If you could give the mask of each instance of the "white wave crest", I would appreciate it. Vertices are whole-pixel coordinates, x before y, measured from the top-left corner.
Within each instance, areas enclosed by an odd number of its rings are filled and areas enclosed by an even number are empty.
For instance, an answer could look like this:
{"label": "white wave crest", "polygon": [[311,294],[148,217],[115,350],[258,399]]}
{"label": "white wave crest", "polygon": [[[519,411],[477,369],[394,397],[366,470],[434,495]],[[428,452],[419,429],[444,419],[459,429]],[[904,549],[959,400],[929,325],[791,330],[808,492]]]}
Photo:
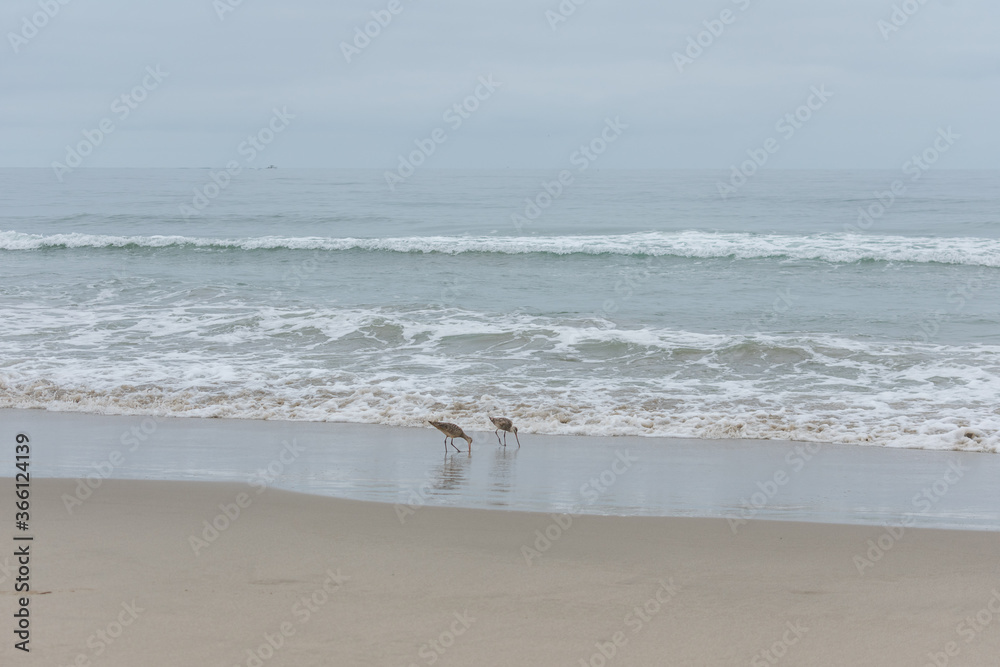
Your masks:
{"label": "white wave crest", "polygon": [[373,252],[465,254],[470,253],[519,254],[544,253],[561,255],[576,254],[598,255],[602,254],[747,259],[781,258],[846,263],[866,261],[959,264],[1000,268],[1000,240],[969,237],[915,237],[853,234],[791,235],[688,231],[678,232],[652,232],[618,235],[525,237],[479,236],[457,237],[440,236],[381,238],[280,237],[217,238],[180,236],[125,236],[82,234],[37,235],[11,231],[0,231],[0,251],[55,249],[143,247],[148,248],[188,247],[243,251],[264,250],[366,251]]}

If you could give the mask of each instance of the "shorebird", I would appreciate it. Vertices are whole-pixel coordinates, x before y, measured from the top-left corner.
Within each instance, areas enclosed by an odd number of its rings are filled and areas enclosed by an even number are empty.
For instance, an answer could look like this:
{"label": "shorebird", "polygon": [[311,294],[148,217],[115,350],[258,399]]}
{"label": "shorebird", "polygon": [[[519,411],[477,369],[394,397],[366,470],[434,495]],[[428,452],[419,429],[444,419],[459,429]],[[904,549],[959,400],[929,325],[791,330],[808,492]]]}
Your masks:
{"label": "shorebird", "polygon": [[458,426],[452,423],[436,421],[427,421],[440,431],[445,434],[445,450],[447,450],[448,442],[449,437],[452,441],[451,444],[457,451],[461,451],[454,444],[454,438],[460,438],[465,439],[469,445],[469,452],[471,453],[472,438],[465,434],[463,430]]}
{"label": "shorebird", "polygon": [[488,415],[489,419],[496,427],[495,434],[498,438],[498,444],[500,444],[499,430],[503,430],[505,433],[503,442],[503,446],[506,446],[505,441],[507,432],[513,432],[518,443],[518,447],[520,447],[519,439],[517,435],[518,430],[510,419],[505,417],[495,417]]}

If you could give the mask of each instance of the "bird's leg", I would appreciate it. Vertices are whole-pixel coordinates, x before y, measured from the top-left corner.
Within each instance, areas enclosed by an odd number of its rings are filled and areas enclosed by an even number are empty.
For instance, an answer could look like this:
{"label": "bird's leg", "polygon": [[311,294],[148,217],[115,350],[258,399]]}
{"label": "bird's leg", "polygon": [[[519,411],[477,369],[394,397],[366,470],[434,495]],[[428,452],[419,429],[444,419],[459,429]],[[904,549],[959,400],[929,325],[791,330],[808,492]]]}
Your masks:
{"label": "bird's leg", "polygon": [[499,429],[497,429],[496,431],[495,429],[495,434],[498,439],[498,444],[502,444],[500,442]]}
{"label": "bird's leg", "polygon": [[454,438],[452,438],[451,445],[456,451],[460,451],[460,449],[456,446],[454,444]]}
{"label": "bird's leg", "polygon": [[506,445],[506,430],[504,436],[503,444],[504,448]]}
{"label": "bird's leg", "polygon": [[447,453],[448,440],[447,435],[444,439],[444,448]]}

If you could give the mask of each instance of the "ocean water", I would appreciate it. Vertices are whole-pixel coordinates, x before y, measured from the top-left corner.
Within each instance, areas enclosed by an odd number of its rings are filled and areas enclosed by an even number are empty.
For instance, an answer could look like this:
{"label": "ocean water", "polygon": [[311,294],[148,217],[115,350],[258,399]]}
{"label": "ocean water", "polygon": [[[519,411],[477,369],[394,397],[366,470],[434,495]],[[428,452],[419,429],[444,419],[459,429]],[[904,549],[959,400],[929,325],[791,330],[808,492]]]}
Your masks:
{"label": "ocean water", "polygon": [[[93,170],[74,171],[60,184],[49,170],[0,170],[0,406],[103,413],[420,425],[430,418],[486,429],[486,411],[512,416],[525,433],[789,439],[900,447],[997,451],[1000,446],[1000,186],[997,172],[930,171],[915,181],[901,172],[761,172],[724,200],[716,186],[729,175],[711,172],[599,171],[581,174],[553,197],[555,171],[422,171],[390,192],[380,171],[262,170],[244,172],[224,188],[214,188],[210,170]],[[891,201],[883,195],[898,179],[905,190]]]}

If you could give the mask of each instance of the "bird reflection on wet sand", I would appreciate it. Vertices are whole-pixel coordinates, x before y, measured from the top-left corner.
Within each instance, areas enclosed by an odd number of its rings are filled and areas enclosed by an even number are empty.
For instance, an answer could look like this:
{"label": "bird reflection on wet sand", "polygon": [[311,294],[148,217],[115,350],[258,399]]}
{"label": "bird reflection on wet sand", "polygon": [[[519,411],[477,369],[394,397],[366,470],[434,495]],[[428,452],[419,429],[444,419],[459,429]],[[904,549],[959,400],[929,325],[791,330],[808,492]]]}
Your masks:
{"label": "bird reflection on wet sand", "polygon": [[434,482],[431,488],[436,492],[441,492],[445,495],[458,491],[467,480],[468,471],[471,459],[469,453],[450,453],[446,452],[443,463],[434,470]]}
{"label": "bird reflection on wet sand", "polygon": [[515,484],[517,449],[508,449],[498,448],[494,453],[489,472],[490,481],[489,492],[493,498],[490,502],[491,505],[508,506],[505,497],[513,492]]}

